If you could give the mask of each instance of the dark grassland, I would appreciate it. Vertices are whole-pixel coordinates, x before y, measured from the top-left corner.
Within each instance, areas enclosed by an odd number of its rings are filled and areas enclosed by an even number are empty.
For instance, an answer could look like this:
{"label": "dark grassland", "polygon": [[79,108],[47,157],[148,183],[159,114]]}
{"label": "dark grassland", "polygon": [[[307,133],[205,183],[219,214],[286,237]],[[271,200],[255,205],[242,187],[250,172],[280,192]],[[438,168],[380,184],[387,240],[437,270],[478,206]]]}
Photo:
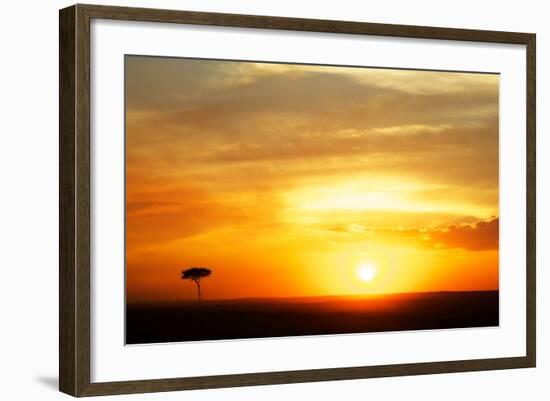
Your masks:
{"label": "dark grassland", "polygon": [[374,296],[343,296],[255,299],[189,301],[149,304],[127,304],[126,327],[126,344],[137,344],[186,341],[252,338],[391,331],[456,328],[499,326],[499,291],[473,291],[469,292],[450,292],[416,293]]}

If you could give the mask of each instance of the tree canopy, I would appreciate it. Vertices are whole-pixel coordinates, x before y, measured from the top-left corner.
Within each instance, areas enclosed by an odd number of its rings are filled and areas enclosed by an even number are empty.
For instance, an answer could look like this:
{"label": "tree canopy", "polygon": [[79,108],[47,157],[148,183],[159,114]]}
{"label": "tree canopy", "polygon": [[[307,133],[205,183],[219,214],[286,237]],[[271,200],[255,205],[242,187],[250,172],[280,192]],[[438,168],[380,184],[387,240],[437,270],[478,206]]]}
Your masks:
{"label": "tree canopy", "polygon": [[182,271],[182,279],[187,279],[195,281],[197,281],[205,277],[208,277],[212,272],[210,269],[202,267],[193,267]]}

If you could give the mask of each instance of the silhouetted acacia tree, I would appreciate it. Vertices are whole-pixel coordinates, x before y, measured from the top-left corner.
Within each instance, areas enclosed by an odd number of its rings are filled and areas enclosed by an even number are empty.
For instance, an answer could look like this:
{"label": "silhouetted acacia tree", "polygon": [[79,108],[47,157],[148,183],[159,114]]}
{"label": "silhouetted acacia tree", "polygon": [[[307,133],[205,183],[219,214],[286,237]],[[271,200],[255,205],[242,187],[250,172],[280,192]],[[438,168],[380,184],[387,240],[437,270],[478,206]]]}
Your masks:
{"label": "silhouetted acacia tree", "polygon": [[193,267],[182,271],[181,275],[181,279],[188,280],[192,280],[197,286],[198,298],[199,302],[201,299],[201,294],[200,283],[201,279],[210,276],[212,272],[210,269],[202,267]]}

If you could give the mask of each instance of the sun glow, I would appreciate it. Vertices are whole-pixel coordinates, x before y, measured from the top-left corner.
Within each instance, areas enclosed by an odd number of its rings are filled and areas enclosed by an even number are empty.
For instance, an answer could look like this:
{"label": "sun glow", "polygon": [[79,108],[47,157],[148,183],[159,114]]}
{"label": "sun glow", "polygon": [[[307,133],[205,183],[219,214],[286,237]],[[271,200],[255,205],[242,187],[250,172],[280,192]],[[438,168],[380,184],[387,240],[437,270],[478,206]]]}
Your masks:
{"label": "sun glow", "polygon": [[377,268],[375,264],[371,263],[366,263],[358,266],[357,270],[357,274],[360,279],[365,282],[369,282],[373,280],[375,277],[377,272]]}

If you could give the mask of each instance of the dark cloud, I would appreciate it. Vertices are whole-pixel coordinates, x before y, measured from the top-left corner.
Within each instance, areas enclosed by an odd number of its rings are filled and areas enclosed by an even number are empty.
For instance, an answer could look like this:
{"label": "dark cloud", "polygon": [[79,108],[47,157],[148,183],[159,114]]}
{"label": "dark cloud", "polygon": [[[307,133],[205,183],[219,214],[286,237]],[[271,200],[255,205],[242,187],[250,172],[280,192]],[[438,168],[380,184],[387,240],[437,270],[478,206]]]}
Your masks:
{"label": "dark cloud", "polygon": [[[481,220],[448,225],[429,229],[420,229],[413,227],[409,227],[394,229],[371,227],[358,224],[335,225],[317,229],[317,233],[343,235],[355,241],[359,235],[367,240],[371,239],[384,242],[398,243],[411,246],[437,250],[452,249],[461,249],[472,251],[499,250],[499,218],[494,217],[488,220]],[[473,218],[462,218],[466,221],[471,221]]]}
{"label": "dark cloud", "polygon": [[432,231],[428,233],[428,241],[437,247],[439,246],[447,248],[459,248],[476,251],[485,250],[494,250],[498,249],[499,243],[499,219],[495,218],[487,221],[480,221],[473,224],[452,225],[443,230]]}

